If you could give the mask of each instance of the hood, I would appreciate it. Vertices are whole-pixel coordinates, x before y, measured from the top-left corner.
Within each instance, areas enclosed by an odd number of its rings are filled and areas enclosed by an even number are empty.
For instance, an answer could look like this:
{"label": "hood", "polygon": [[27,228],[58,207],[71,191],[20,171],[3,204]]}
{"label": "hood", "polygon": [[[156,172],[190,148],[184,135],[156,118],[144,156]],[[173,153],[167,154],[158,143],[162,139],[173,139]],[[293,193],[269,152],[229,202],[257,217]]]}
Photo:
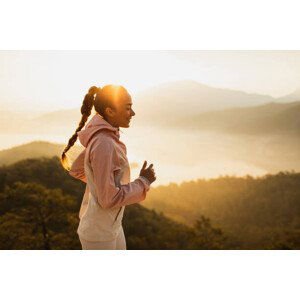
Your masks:
{"label": "hood", "polygon": [[96,113],[92,118],[86,125],[84,129],[78,132],[78,137],[81,143],[86,148],[93,135],[102,130],[109,131],[114,137],[118,139],[120,138],[119,129],[115,127],[114,128],[111,124],[104,120],[102,116]]}

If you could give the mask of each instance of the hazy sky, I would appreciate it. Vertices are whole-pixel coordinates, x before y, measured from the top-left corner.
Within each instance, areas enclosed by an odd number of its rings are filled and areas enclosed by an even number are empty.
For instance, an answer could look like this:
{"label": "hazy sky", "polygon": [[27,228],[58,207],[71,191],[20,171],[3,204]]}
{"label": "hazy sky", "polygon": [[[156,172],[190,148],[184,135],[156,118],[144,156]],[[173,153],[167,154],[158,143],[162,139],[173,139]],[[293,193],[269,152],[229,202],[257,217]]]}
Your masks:
{"label": "hazy sky", "polygon": [[146,88],[163,82],[186,79],[190,79],[216,87],[228,88],[271,95],[277,97],[293,92],[296,88],[300,88],[300,51],[145,51],[119,51],[0,51],[0,109],[23,111],[34,110],[53,110],[77,107],[81,105],[84,95],[91,85],[101,86],[111,83],[124,85],[133,95]]}

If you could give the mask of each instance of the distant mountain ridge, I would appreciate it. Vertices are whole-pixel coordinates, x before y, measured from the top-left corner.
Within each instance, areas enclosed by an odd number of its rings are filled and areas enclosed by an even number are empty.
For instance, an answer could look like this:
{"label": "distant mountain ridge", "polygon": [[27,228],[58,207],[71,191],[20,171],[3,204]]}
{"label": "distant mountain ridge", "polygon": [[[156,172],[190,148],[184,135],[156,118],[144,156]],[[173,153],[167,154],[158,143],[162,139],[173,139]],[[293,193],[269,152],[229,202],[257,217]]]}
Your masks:
{"label": "distant mountain ridge", "polygon": [[297,101],[299,101],[300,99],[300,88],[297,89],[293,92],[285,96],[279,98],[276,100],[284,103],[292,102]]}
{"label": "distant mountain ridge", "polygon": [[[176,122],[180,119],[188,118],[192,118],[197,114],[213,112],[229,109],[234,113],[236,108],[256,107],[270,103],[289,102],[300,100],[300,90],[285,97],[281,98],[274,98],[270,96],[257,94],[252,94],[241,91],[211,87],[192,80],[184,80],[172,82],[164,83],[148,89],[136,95],[133,99],[133,108],[136,112],[132,124],[140,126],[147,125],[166,125]],[[2,112],[3,117],[0,122],[0,133],[35,134],[60,134],[62,131],[71,136],[75,131],[81,118],[80,107],[82,100],[78,99],[78,108],[62,110],[46,113],[30,118],[21,115],[8,112]],[[93,110],[89,119],[95,114]]]}
{"label": "distant mountain ridge", "polygon": [[73,124],[75,128],[74,120],[80,121],[81,117],[80,107],[77,108],[62,110],[55,111],[44,114],[41,115],[32,119],[32,121],[37,123],[41,122],[45,122],[50,125],[61,126],[69,126],[69,124]]}
{"label": "distant mountain ridge", "polygon": [[[145,115],[152,114],[151,110],[157,109],[156,114],[161,110],[167,107],[168,110],[172,113],[176,112],[182,114],[182,105],[186,104],[195,111],[202,112],[237,106],[240,107],[262,104],[275,101],[274,97],[263,95],[246,93],[241,91],[226,89],[212,87],[190,80],[185,80],[181,81],[178,81],[160,84],[137,94],[133,102],[134,107],[138,108],[140,114]],[[47,122],[56,123],[71,120],[80,120],[80,106],[79,108],[50,112],[34,119],[35,121],[42,120]]]}
{"label": "distant mountain ridge", "polygon": [[189,115],[196,113],[199,113],[218,110],[235,107],[242,107],[253,106],[275,101],[277,100],[270,96],[255,94],[250,94],[245,92],[227,89],[217,88],[212,87],[190,80],[183,80],[174,82],[161,84],[155,87],[146,90],[138,94],[134,105],[140,114],[135,117],[137,122],[141,123],[146,120],[156,121],[160,122],[163,120],[175,120],[178,116]]}
{"label": "distant mountain ridge", "polygon": [[184,124],[185,128],[197,130],[210,130],[221,131],[233,134],[283,134],[300,135],[300,101],[289,103],[270,103],[260,106],[240,108],[234,108],[212,112],[200,113],[193,116],[180,118],[170,125],[175,127],[179,126],[183,126],[178,124]]}

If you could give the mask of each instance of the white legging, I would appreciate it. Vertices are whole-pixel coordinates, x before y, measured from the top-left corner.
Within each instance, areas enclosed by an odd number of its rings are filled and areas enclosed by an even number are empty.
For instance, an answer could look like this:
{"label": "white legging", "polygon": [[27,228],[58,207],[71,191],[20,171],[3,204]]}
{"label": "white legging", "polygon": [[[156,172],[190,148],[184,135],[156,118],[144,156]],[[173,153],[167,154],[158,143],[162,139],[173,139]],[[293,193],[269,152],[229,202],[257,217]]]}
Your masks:
{"label": "white legging", "polygon": [[126,250],[126,242],[124,232],[122,227],[119,234],[118,234],[117,238],[111,241],[88,241],[83,239],[79,236],[80,241],[82,246],[82,250]]}

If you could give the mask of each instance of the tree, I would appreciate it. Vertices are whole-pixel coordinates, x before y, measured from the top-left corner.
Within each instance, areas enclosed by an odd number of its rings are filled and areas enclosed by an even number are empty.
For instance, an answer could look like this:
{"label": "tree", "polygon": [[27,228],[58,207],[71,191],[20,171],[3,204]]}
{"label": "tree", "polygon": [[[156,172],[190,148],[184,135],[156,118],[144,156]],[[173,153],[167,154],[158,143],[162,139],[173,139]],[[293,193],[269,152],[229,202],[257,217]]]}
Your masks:
{"label": "tree", "polygon": [[194,235],[193,248],[198,249],[204,249],[208,250],[213,249],[225,249],[226,241],[227,238],[223,235],[223,233],[221,229],[212,227],[210,220],[210,219],[202,215],[201,215],[199,219],[197,219],[194,225]]}
{"label": "tree", "polygon": [[64,195],[60,189],[47,189],[42,185],[35,183],[28,183],[16,182],[11,186],[6,186],[3,193],[0,196],[0,249],[7,249],[80,249],[80,244],[76,235],[76,228],[78,224],[78,220],[75,212],[76,202],[71,196]]}

